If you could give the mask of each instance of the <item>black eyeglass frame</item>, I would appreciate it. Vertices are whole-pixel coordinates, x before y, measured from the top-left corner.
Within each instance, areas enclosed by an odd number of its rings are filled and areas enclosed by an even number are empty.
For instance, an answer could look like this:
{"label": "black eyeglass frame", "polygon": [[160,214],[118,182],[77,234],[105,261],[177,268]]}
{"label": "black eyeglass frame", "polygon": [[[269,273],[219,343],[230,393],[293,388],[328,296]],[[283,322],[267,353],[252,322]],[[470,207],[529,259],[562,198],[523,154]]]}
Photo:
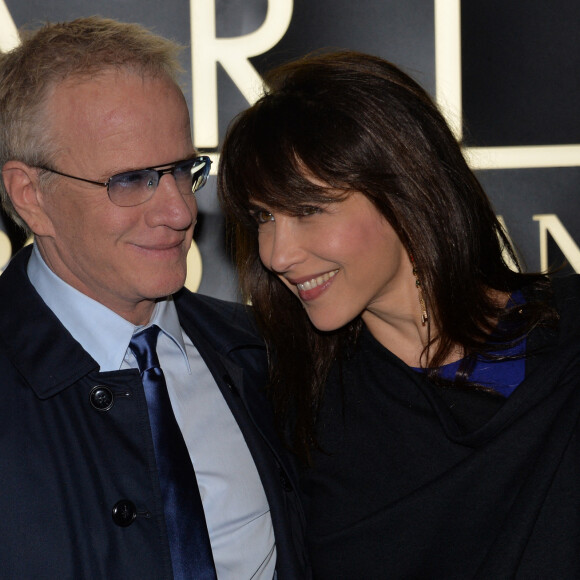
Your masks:
{"label": "black eyeglass frame", "polygon": [[[136,173],[147,172],[155,172],[157,175],[157,183],[155,187],[151,192],[150,196],[136,204],[126,205],[120,205],[122,207],[133,207],[146,202],[152,197],[158,186],[162,176],[168,174],[173,176],[176,169],[182,165],[193,161],[192,170],[196,167],[195,162],[199,161],[198,166],[202,165],[202,175],[196,177],[196,172],[191,171],[192,183],[191,194],[194,194],[204,186],[210,173],[212,161],[209,156],[203,155],[177,161],[166,165],[159,169],[155,167],[142,168],[121,172],[112,176],[105,182],[93,180],[76,176],[62,172],[46,166],[40,165],[36,168],[46,171],[65,177],[102,187],[106,187],[108,196],[113,204],[120,206],[111,199],[109,188],[111,181],[122,176]],[[193,179],[196,178],[198,182]]]}

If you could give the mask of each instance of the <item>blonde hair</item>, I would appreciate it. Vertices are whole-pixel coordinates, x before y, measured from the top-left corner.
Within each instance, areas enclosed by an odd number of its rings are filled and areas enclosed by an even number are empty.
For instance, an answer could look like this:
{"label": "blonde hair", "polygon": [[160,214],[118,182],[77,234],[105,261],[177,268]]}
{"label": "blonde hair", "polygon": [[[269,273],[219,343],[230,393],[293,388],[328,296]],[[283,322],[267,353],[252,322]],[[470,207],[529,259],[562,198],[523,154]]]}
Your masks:
{"label": "blonde hair", "polygon": [[[34,32],[21,32],[21,44],[11,51],[0,56],[0,168],[9,160],[19,160],[31,166],[48,164],[54,151],[44,106],[53,88],[58,84],[69,78],[89,78],[108,69],[115,68],[146,76],[165,76],[177,84],[179,75],[182,71],[179,61],[180,45],[157,35],[137,24],[124,23],[95,16],[59,23],[49,23]],[[16,212],[4,186],[4,182],[0,179],[0,197],[5,211],[18,225],[27,228]]]}

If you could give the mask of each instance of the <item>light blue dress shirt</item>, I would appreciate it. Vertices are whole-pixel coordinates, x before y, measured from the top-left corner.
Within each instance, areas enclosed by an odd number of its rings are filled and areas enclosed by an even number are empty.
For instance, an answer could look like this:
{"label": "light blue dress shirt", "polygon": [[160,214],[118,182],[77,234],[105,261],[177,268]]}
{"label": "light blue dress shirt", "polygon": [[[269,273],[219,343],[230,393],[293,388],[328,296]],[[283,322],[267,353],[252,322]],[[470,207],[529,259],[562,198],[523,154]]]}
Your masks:
{"label": "light blue dress shirt", "polygon": [[[256,468],[241,432],[208,368],[195,347],[180,326],[174,301],[170,298],[157,303],[149,325],[156,324],[161,328],[157,349],[176,419],[182,431],[194,466],[206,517],[217,572],[219,580],[271,579],[275,576],[276,550],[269,506]],[[142,328],[135,326],[106,307],[73,288],[53,273],[46,264],[35,245],[28,266],[28,275],[33,285],[44,301],[74,338],[98,363],[102,372],[138,367],[136,361],[128,346],[133,334]]]}

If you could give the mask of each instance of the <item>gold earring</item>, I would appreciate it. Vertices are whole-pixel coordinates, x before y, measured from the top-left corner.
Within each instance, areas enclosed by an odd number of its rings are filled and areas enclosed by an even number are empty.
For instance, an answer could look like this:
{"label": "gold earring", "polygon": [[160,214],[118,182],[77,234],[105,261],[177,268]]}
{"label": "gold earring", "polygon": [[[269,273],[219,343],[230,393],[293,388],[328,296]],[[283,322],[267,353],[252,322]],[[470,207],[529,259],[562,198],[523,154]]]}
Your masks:
{"label": "gold earring", "polygon": [[428,316],[426,306],[423,295],[422,289],[421,282],[418,275],[414,260],[412,255],[410,255],[410,259],[412,266],[412,271],[415,278],[415,282],[418,293],[418,296],[421,309],[421,320],[422,326],[425,326],[428,320]]}

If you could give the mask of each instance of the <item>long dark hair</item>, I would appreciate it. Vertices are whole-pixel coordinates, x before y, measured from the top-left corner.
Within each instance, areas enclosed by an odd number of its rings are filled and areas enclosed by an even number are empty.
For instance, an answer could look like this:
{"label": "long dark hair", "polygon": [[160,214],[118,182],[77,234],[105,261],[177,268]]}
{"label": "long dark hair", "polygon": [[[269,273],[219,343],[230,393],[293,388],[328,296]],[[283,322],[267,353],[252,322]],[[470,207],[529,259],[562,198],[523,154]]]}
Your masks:
{"label": "long dark hair", "polygon": [[[505,258],[517,265],[518,260],[483,190],[467,164],[457,142],[431,98],[416,82],[387,60],[354,52],[336,52],[311,56],[276,68],[265,77],[265,94],[257,103],[237,117],[230,127],[223,146],[218,179],[220,201],[233,231],[233,245],[243,296],[250,301],[271,354],[270,393],[277,412],[296,426],[292,438],[295,448],[305,456],[314,441],[314,426],[328,371],[345,346],[355,340],[362,323],[358,318],[339,331],[324,334],[315,329],[292,293],[260,263],[256,223],[250,216],[249,197],[281,212],[296,213],[305,205],[329,200],[328,187],[317,186],[304,176],[308,173],[335,190],[357,191],[369,198],[394,229],[414,261],[420,277],[432,331],[423,358],[424,366],[439,367],[454,347],[460,346],[471,357],[489,350],[489,338],[504,310],[496,299],[497,292],[508,293],[527,285],[548,286],[544,276],[511,270]],[[518,311],[518,337],[555,314],[541,301],[530,300]],[[513,341],[515,334],[502,339]]]}

